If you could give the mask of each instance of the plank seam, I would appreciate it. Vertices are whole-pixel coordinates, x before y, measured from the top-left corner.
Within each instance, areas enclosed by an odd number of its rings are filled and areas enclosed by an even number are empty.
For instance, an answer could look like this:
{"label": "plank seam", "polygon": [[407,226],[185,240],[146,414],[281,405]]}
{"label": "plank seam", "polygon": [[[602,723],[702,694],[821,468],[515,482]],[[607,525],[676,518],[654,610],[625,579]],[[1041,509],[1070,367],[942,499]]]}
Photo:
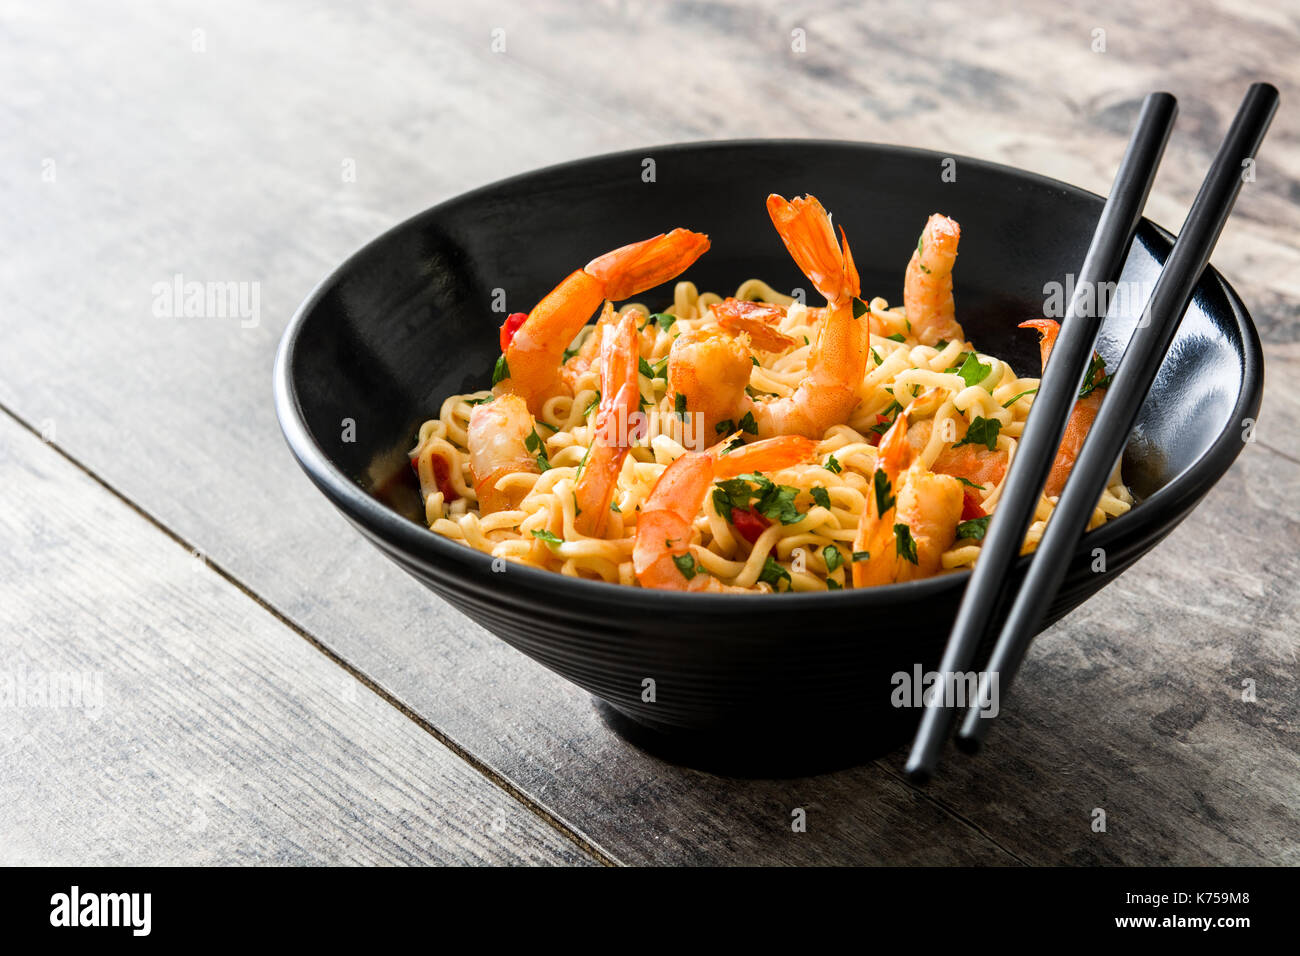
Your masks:
{"label": "plank seam", "polygon": [[[237,577],[203,552],[203,563],[208,569],[250,599],[274,618],[412,722],[532,814],[604,866],[624,865],[574,829],[417,712],[326,645],[246,585]],[[0,410],[27,431],[176,544],[192,554],[200,550],[106,480],[62,446],[44,440],[38,429],[7,405],[0,402]]]}

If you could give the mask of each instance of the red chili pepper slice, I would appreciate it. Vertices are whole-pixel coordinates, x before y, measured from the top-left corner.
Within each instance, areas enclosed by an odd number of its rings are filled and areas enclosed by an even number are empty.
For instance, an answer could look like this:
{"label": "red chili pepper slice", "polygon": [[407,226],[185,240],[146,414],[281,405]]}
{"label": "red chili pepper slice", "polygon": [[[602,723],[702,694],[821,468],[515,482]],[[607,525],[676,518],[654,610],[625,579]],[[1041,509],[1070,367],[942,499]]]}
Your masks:
{"label": "red chili pepper slice", "polygon": [[751,544],[755,543],[762,534],[770,525],[770,521],[752,508],[743,510],[732,508],[731,522],[737,533]]}
{"label": "red chili pepper slice", "polygon": [[500,333],[500,346],[502,351],[505,352],[517,331],[527,319],[527,313],[520,313],[509,314],[501,326]]}
{"label": "red chili pepper slice", "polygon": [[981,505],[981,492],[963,486],[963,507],[961,517],[961,521],[967,521],[987,516]]}

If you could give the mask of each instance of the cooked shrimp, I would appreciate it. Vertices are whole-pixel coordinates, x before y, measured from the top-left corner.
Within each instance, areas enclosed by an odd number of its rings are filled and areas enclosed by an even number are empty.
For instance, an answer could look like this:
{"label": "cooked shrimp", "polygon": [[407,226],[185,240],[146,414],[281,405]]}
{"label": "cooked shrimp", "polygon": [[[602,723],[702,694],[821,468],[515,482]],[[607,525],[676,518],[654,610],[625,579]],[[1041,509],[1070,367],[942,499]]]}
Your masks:
{"label": "cooked shrimp", "polygon": [[797,340],[781,332],[775,327],[777,322],[785,316],[785,309],[773,304],[729,298],[712,307],[712,312],[721,328],[733,334],[746,334],[754,346],[763,351],[777,353],[793,348],[797,344]]}
{"label": "cooked shrimp", "polygon": [[799,436],[783,436],[759,441],[724,454],[725,444],[703,452],[688,452],[673,461],[661,475],[643,504],[638,517],[633,558],[635,572],[641,586],[669,590],[724,591],[729,589],[717,579],[697,568],[690,553],[694,522],[713,482],[759,471],[775,471],[808,461],[813,457],[817,442]]}
{"label": "cooked shrimp", "polygon": [[[773,193],[766,202],[770,217],[793,259],[828,303],[808,361],[809,372],[790,397],[753,399],[744,392],[752,362],[740,359],[744,348],[713,340],[727,334],[715,332],[675,343],[676,356],[670,357],[670,386],[685,397],[687,410],[703,413],[712,424],[752,413],[760,438],[782,435],[822,436],[829,427],[846,422],[858,403],[868,352],[869,324],[854,317],[853,300],[860,294],[860,282],[843,229],[838,244],[829,217],[819,201],[811,195],[789,201]],[[745,332],[759,349],[779,350],[794,344],[760,317],[773,306],[750,309],[723,304],[720,326]]]}
{"label": "cooked shrimp", "polygon": [[550,397],[571,391],[560,375],[564,352],[603,301],[619,301],[672,279],[689,267],[710,247],[707,235],[676,228],[672,232],[616,249],[589,262],[583,269],[573,272],[539,303],[515,329],[509,319],[502,329],[504,365],[500,370],[503,377],[495,387],[497,393],[523,396],[533,414],[540,413],[542,404]]}
{"label": "cooked shrimp", "polygon": [[[1009,462],[1009,455],[1004,449],[989,450],[985,445],[971,444],[957,445],[966,436],[964,432],[953,436],[954,441],[945,443],[930,467],[933,472],[961,478],[990,489],[1000,483],[1006,472]],[[914,423],[907,432],[907,439],[916,455],[929,445],[935,423],[932,418]]]}
{"label": "cooked shrimp", "polygon": [[[638,380],[638,333],[634,314],[628,312],[616,324],[602,321],[601,360],[601,396],[595,424],[595,435],[583,464],[574,490],[576,510],[575,527],[583,534],[593,537],[603,537],[620,472],[632,444],[633,413],[639,411],[640,399]],[[607,307],[607,315],[612,314],[612,308]]]}
{"label": "cooked shrimp", "polygon": [[534,420],[522,398],[514,395],[502,395],[487,403],[475,407],[469,420],[467,443],[475,490],[478,496],[480,513],[488,514],[516,507],[525,493],[523,489],[501,490],[496,487],[501,478],[515,472],[539,473],[540,469],[536,459],[537,452],[530,452],[528,445],[536,434]]}
{"label": "cooked shrimp", "polygon": [[[1095,352],[1093,364],[1084,387],[1085,395],[1076,401],[1046,483],[1044,491],[1047,496],[1059,496],[1098,412],[1107,382],[1104,363]],[[1042,365],[1045,369],[1059,331],[1059,323],[1049,318],[1022,322],[1019,327],[1036,329],[1040,334],[1040,351]]]}
{"label": "cooked shrimp", "polygon": [[670,390],[681,396],[689,413],[702,417],[700,433],[713,436],[718,425],[726,421],[734,423],[742,417],[747,385],[752,371],[751,352],[742,340],[717,329],[702,328],[685,332],[677,336],[670,349],[667,370]]}
{"label": "cooked shrimp", "polygon": [[956,221],[937,213],[929,217],[907,267],[904,288],[904,307],[912,333],[922,344],[932,346],[941,340],[965,341],[964,332],[955,319],[952,276],[961,229]]}
{"label": "cooked shrimp", "polygon": [[961,482],[949,475],[937,474],[924,467],[908,437],[908,413],[927,396],[922,396],[899,414],[881,442],[877,470],[855,538],[854,549],[870,556],[853,564],[853,587],[864,587],[934,576],[941,568],[942,554],[954,544],[964,502]]}

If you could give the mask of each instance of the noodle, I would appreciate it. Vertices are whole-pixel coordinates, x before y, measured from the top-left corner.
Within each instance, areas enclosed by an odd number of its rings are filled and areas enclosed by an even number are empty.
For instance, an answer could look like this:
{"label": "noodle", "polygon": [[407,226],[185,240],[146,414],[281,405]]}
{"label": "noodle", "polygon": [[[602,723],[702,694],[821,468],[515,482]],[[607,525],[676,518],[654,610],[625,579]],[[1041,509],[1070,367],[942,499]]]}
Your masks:
{"label": "noodle", "polygon": [[[632,558],[637,510],[667,466],[691,446],[686,424],[676,414],[663,367],[676,334],[715,325],[710,308],[723,300],[684,281],[676,284],[670,315],[676,317],[670,333],[640,304],[624,305],[619,313],[637,312],[640,354],[656,376],[640,380],[649,427],[622,464],[605,538],[586,537],[575,529],[575,481],[595,436],[595,405],[600,389],[600,368],[594,362],[574,380],[573,395],[549,398],[536,418],[549,467],[540,474],[517,472],[503,476],[496,488],[516,490],[523,496],[517,509],[480,516],[469,464],[467,429],[474,406],[492,399],[490,390],[450,396],[435,417],[422,425],[411,458],[420,482],[427,523],[433,531],[493,556],[571,576],[635,586]],[[818,443],[814,462],[779,471],[779,484],[799,489],[797,522],[769,524],[752,545],[735,531],[709,496],[694,523],[698,538],[690,550],[701,569],[733,587],[771,593],[774,583],[765,572],[771,554],[796,592],[852,588],[852,545],[870,492],[882,422],[912,395],[935,388],[942,396],[933,412],[920,411],[911,422],[932,421],[929,439],[918,456],[927,468],[977,417],[997,422],[996,447],[1013,460],[1039,379],[1023,377],[998,357],[975,353],[975,360],[990,370],[970,386],[959,370],[970,343],[954,341],[927,347],[910,338],[906,312],[877,297],[868,303],[871,319],[870,353],[857,407],[847,423],[830,428]],[[800,344],[779,356],[757,353],[750,383],[755,392],[791,396],[806,374],[818,313],[755,278],[741,284],[734,297],[788,307],[777,327]],[[1090,519],[1089,529],[1129,510],[1134,502],[1117,465]],[[960,537],[942,556],[943,571],[971,568],[980,554],[979,541]],[[1021,553],[1035,549],[1055,506],[1055,499],[1041,496]],[[986,514],[996,510],[1004,479],[991,489],[977,486],[980,506]],[[812,500],[812,488],[826,489],[822,505]],[[587,326],[572,346],[577,349],[595,326]]]}

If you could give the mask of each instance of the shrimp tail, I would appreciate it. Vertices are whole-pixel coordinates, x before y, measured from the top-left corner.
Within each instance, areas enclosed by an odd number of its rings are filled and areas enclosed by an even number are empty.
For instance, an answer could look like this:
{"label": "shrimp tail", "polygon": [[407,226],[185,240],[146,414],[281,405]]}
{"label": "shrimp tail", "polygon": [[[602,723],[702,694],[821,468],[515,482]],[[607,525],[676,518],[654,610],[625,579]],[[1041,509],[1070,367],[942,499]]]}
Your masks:
{"label": "shrimp tail", "polygon": [[589,262],[583,271],[603,284],[605,298],[616,302],[653,288],[676,277],[692,265],[711,246],[707,235],[679,228],[652,238],[624,246],[596,258]]}
{"label": "shrimp tail", "polygon": [[767,199],[767,209],[780,237],[801,271],[811,280],[816,290],[834,306],[860,294],[860,281],[845,239],[843,248],[837,243],[829,216],[819,200],[810,195],[789,200],[777,194],[770,194]]}
{"label": "shrimp tail", "polygon": [[1049,358],[1060,330],[1059,324],[1056,320],[1048,319],[1035,319],[1020,323],[1018,328],[1031,328],[1037,330],[1040,335],[1040,346],[1041,366],[1045,369]]}
{"label": "shrimp tail", "polygon": [[602,537],[608,522],[610,505],[616,490],[618,478],[632,443],[631,428],[633,413],[638,410],[640,402],[637,374],[637,327],[633,313],[627,312],[617,323],[604,324],[601,347],[601,397],[595,424],[595,434],[574,489],[576,526],[581,533],[594,537]]}

